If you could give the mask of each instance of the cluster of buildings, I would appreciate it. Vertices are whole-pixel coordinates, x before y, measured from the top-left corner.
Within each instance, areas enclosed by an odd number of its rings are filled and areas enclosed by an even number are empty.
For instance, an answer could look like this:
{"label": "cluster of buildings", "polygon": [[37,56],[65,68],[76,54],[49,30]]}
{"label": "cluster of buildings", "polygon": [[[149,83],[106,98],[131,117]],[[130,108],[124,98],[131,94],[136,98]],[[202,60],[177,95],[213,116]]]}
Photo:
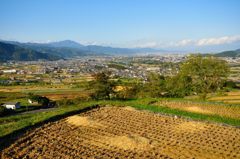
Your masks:
{"label": "cluster of buildings", "polygon": [[[120,77],[133,78],[137,78],[146,79],[149,72],[155,72],[165,76],[171,76],[176,74],[179,70],[179,63],[187,59],[187,55],[164,55],[162,56],[146,56],[124,57],[125,56],[118,57],[110,56],[112,57],[105,56],[107,57],[91,57],[91,56],[74,59],[61,60],[55,61],[40,61],[22,62],[18,62],[4,63],[0,68],[0,77],[5,75],[14,74],[17,76],[8,76],[10,77],[7,82],[15,81],[20,82],[34,82],[43,81],[44,75],[48,75],[48,77],[51,77],[51,81],[54,82],[61,83],[62,80],[65,79],[73,78],[79,75],[89,75],[104,71],[110,71],[112,74],[112,76]],[[222,58],[230,63],[240,63],[240,58],[235,58],[225,57],[227,58]],[[20,75],[32,75],[32,78],[25,78],[19,79]],[[0,79],[0,84],[6,81]],[[119,65],[122,67],[113,67]]]}
{"label": "cluster of buildings", "polygon": [[239,66],[240,62],[240,57],[222,57],[220,58],[226,61],[231,64],[238,64]]}
{"label": "cluster of buildings", "polygon": [[[73,77],[77,74],[83,75],[88,74],[88,75],[93,74],[104,71],[110,71],[112,74],[112,76],[120,77],[133,78],[146,78],[148,72],[155,72],[159,73],[163,75],[171,75],[175,71],[177,71],[175,66],[171,65],[161,65],[161,63],[178,63],[185,59],[185,56],[173,55],[166,56],[148,56],[126,57],[84,57],[76,59],[72,59],[55,61],[41,61],[21,62],[17,62],[5,63],[0,69],[0,74],[5,75],[11,74],[22,75],[43,75],[47,74],[54,78],[59,80],[61,83],[61,79]],[[36,80],[37,81],[41,80],[41,76],[36,76],[32,81]],[[120,65],[124,68],[112,67],[115,65]],[[154,61],[154,63],[147,63],[150,61]],[[12,79],[15,80],[20,80],[18,79]],[[29,82],[28,80],[24,82]]]}

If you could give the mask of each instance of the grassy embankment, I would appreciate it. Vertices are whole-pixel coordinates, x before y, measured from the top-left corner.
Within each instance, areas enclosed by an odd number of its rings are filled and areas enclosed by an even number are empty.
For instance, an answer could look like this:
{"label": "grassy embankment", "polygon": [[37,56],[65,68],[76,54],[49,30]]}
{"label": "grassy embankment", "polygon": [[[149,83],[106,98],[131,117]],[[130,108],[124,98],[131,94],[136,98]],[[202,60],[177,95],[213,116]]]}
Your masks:
{"label": "grassy embankment", "polygon": [[[120,106],[131,106],[137,109],[143,110],[147,110],[152,112],[164,114],[169,115],[175,115],[183,117],[190,118],[195,120],[208,121],[213,122],[226,124],[236,126],[240,126],[240,118],[232,117],[227,117],[217,113],[211,114],[201,113],[197,112],[193,112],[180,109],[172,108],[168,107],[165,105],[154,105],[156,102],[166,100],[182,102],[186,102],[186,100],[182,99],[137,99],[139,100],[119,101],[101,101],[97,103],[101,105],[111,104],[109,105]],[[240,114],[240,106],[238,105],[231,105],[219,103],[211,102],[198,101],[194,103],[198,103],[203,104],[209,103],[213,104],[220,109],[222,109],[219,107],[230,107],[237,110]]]}
{"label": "grassy embankment", "polygon": [[37,113],[21,114],[14,115],[10,116],[0,117],[0,137],[2,137],[11,133],[18,130],[23,129],[26,127],[32,126],[38,123],[43,122],[50,119],[54,117],[64,115],[73,112],[78,111],[91,106],[94,104],[90,102],[88,103],[80,104],[76,105],[66,106],[57,108],[50,111],[41,112]]}
{"label": "grassy embankment", "polygon": [[[208,114],[192,112],[184,110],[172,108],[168,107],[164,105],[154,105],[154,103],[164,100],[176,101],[180,102],[184,102],[187,100],[179,99],[139,99],[135,100],[120,101],[122,100],[101,101],[79,102],[81,103],[72,105],[64,106],[54,109],[50,111],[43,112],[31,114],[19,114],[12,116],[0,117],[0,137],[3,137],[21,129],[32,126],[39,123],[43,122],[52,118],[69,115],[69,113],[73,113],[96,104],[102,105],[123,106],[130,106],[142,110],[147,110],[152,112],[164,114],[169,115],[175,115],[183,117],[190,118],[195,120],[208,121],[220,123],[227,124],[235,126],[240,126],[240,118],[232,118],[223,116],[216,114]],[[222,105],[215,103],[215,105],[221,107]],[[224,106],[232,106],[230,105],[224,105]],[[197,102],[200,103],[205,103],[203,102]],[[240,106],[235,106],[239,108]]]}

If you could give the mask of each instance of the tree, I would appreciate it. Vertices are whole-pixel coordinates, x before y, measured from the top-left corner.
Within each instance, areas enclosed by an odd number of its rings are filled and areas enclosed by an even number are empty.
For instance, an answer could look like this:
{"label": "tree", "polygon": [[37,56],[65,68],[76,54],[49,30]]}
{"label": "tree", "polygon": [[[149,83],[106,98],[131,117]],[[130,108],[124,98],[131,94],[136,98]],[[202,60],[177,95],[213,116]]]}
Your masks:
{"label": "tree", "polygon": [[168,77],[166,80],[166,86],[167,94],[166,92],[165,96],[172,97],[183,97],[191,94],[192,90],[192,81],[191,77],[187,76],[182,76],[184,75],[177,74],[176,76]]}
{"label": "tree", "polygon": [[47,106],[50,101],[47,97],[36,95],[35,95],[31,93],[29,95],[29,99],[33,100],[31,101],[36,101],[37,102],[43,106]]}
{"label": "tree", "polygon": [[50,101],[47,97],[41,97],[38,99],[38,103],[42,104],[42,106],[48,106],[48,105]]}
{"label": "tree", "polygon": [[191,79],[191,84],[194,92],[198,93],[205,99],[208,93],[214,92],[222,88],[223,84],[227,77],[229,72],[229,67],[225,61],[212,56],[202,57],[204,56],[198,55],[192,55],[188,57],[187,61],[182,64],[180,68],[180,77],[190,77]]}
{"label": "tree", "polygon": [[148,94],[151,97],[161,97],[166,90],[166,82],[165,77],[159,74],[155,73],[149,73],[148,75],[146,84],[144,86],[144,92]]}
{"label": "tree", "polygon": [[138,82],[135,82],[131,83],[127,84],[129,85],[124,86],[124,89],[116,93],[116,95],[118,99],[122,99],[126,100],[127,99],[131,99],[139,97],[142,97],[141,94],[143,90],[143,84]]}
{"label": "tree", "polygon": [[97,99],[110,99],[111,95],[112,95],[116,92],[114,92],[115,82],[110,80],[110,73],[108,72],[100,72],[102,73],[98,73],[94,75],[93,76],[95,80],[90,84],[92,84],[92,88],[96,89],[95,90],[95,93],[93,95],[94,98]]}
{"label": "tree", "polygon": [[2,116],[10,114],[14,112],[15,111],[11,109],[7,109],[6,107],[0,105],[0,116]]}

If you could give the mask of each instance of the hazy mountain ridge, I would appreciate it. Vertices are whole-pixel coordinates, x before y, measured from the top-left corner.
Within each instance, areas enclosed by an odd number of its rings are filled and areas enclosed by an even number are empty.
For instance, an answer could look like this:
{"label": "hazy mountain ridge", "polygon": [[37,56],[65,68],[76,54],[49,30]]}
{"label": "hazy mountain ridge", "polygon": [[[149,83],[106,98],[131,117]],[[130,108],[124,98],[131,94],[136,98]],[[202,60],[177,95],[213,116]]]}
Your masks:
{"label": "hazy mountain ridge", "polygon": [[52,42],[46,44],[53,47],[62,47],[77,48],[81,48],[85,46],[81,44],[71,40],[62,40],[64,41]]}
{"label": "hazy mountain ridge", "polygon": [[215,56],[220,57],[240,57],[240,49],[236,49],[238,50],[225,51],[220,53],[215,54]]}
{"label": "hazy mountain ridge", "polygon": [[168,52],[164,50],[160,50],[149,48],[119,48],[106,46],[94,45],[83,45],[73,41],[69,40],[65,40],[63,41],[54,42],[46,43],[33,43],[29,42],[27,43],[22,43],[14,41],[3,41],[3,42],[17,45],[26,48],[35,50],[44,53],[49,53],[55,55],[56,55],[67,58],[78,56],[95,55],[134,55],[144,53],[145,53]]}
{"label": "hazy mountain ridge", "polygon": [[[66,40],[62,41],[46,43],[31,43],[33,42],[23,43],[15,41],[3,41],[1,46],[0,51],[2,59],[0,60],[34,60],[41,59],[51,60],[58,59],[71,58],[91,55],[91,56],[114,55],[127,55],[131,56],[138,55],[145,55],[149,54],[156,55],[167,53],[171,53],[169,51],[150,48],[118,48],[106,46],[94,45],[83,45],[71,40]],[[222,57],[240,57],[240,49],[232,51],[226,51],[219,53],[215,54],[215,56]]]}
{"label": "hazy mountain ridge", "polygon": [[21,47],[17,45],[0,42],[0,61],[6,61],[10,60],[19,61],[31,61],[43,59],[46,60],[57,60],[61,58],[57,56],[56,56],[46,53],[37,52],[37,51]]}

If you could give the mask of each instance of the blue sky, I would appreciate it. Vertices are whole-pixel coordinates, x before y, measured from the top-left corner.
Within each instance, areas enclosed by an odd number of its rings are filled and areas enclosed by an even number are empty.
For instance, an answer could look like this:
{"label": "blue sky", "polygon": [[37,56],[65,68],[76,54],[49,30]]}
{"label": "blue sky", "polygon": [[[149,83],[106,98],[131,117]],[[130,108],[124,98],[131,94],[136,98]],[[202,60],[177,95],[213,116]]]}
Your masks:
{"label": "blue sky", "polygon": [[65,40],[66,39],[74,40],[84,44],[96,44],[123,47],[145,47],[162,48],[176,50],[199,51],[214,51],[240,48],[240,0],[1,0],[0,3],[0,39],[10,40],[40,42]]}

